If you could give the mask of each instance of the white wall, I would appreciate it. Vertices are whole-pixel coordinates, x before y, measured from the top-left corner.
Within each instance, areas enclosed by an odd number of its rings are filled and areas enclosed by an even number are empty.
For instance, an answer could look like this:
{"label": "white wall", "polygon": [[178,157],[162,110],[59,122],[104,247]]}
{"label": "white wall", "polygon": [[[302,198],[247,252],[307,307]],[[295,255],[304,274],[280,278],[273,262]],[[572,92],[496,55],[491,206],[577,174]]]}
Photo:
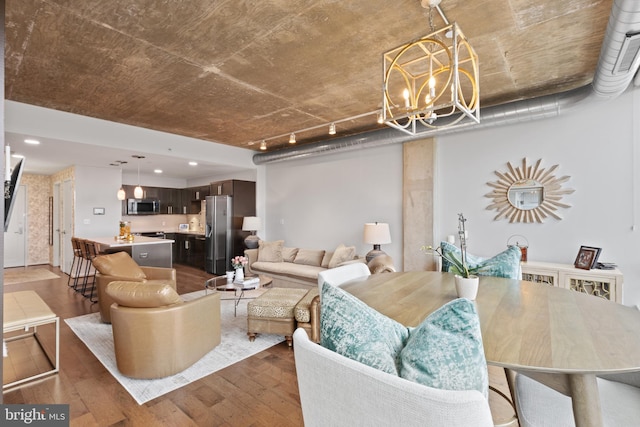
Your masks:
{"label": "white wall", "polygon": [[358,254],[363,256],[373,247],[363,243],[363,227],[366,222],[386,222],[390,224],[392,243],[380,247],[401,266],[402,242],[402,145],[394,145],[385,147],[319,156],[307,159],[288,161],[266,165],[266,206],[265,231],[257,234],[262,238],[268,240],[284,239],[286,246],[331,250],[341,243],[355,246]]}
{"label": "white wall", "polygon": [[[112,168],[99,168],[80,166],[75,166],[75,235],[86,238],[95,237],[116,236],[118,232],[119,221],[121,217],[121,201],[117,200],[116,196],[119,186],[121,170]],[[93,208],[104,208],[105,215],[94,215]]]}
{"label": "white wall", "polygon": [[[637,176],[639,137],[634,131],[633,117],[640,115],[639,90],[609,102],[593,101],[556,118],[511,126],[440,137],[437,141],[437,216],[436,239],[442,239],[457,232],[457,213],[464,212],[469,233],[468,252],[480,255],[492,255],[505,249],[508,238],[515,234],[524,235],[529,241],[528,259],[533,260],[573,264],[581,245],[601,247],[600,261],[617,263],[625,277],[623,304],[640,304],[640,267],[637,251],[640,241],[637,205],[637,190],[640,186]],[[542,158],[542,166],[548,168],[557,164],[556,176],[572,176],[562,187],[575,189],[574,193],[562,199],[573,207],[559,210],[563,220],[549,218],[542,224],[512,224],[504,219],[494,221],[497,212],[486,210],[491,200],[484,196],[492,190],[486,183],[498,178],[492,171],[507,172],[507,161],[517,166],[525,156],[532,163]]]}

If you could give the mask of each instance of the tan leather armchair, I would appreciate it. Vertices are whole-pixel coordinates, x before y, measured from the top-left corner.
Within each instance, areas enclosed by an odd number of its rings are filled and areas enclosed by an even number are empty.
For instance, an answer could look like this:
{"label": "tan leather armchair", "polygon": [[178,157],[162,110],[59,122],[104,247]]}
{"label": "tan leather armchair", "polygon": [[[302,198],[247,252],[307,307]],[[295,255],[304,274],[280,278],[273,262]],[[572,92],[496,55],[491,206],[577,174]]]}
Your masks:
{"label": "tan leather armchair", "polygon": [[193,300],[184,302],[170,285],[115,281],[107,286],[106,293],[115,303],[110,307],[116,359],[118,369],[124,376],[140,379],[161,378],[179,373],[199,360],[221,342],[220,315],[220,293],[212,293]]}
{"label": "tan leather armchair", "polygon": [[117,252],[110,254],[97,256],[92,261],[96,271],[96,282],[98,297],[98,302],[101,320],[103,323],[111,323],[110,314],[110,307],[113,301],[106,293],[106,288],[108,284],[114,281],[128,281],[152,284],[168,284],[175,290],[177,289],[176,278],[176,270],[172,268],[151,267],[139,266],[131,257],[127,252]]}

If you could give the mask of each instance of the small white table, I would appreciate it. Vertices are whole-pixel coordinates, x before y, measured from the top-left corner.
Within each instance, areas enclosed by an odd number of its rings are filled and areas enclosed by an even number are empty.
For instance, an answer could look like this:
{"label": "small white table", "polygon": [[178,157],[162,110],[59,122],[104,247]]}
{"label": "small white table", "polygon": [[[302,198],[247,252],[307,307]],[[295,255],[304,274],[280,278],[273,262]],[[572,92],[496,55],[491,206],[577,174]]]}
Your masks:
{"label": "small white table", "polygon": [[[4,390],[22,383],[59,372],[59,318],[38,295],[35,291],[21,291],[15,292],[5,293],[3,303],[3,335],[14,331],[25,330],[24,334],[10,337],[6,341],[11,341],[31,336],[35,338],[53,367],[53,369],[2,385]],[[38,339],[37,331],[37,327],[51,323],[55,324],[55,359],[53,360]]]}

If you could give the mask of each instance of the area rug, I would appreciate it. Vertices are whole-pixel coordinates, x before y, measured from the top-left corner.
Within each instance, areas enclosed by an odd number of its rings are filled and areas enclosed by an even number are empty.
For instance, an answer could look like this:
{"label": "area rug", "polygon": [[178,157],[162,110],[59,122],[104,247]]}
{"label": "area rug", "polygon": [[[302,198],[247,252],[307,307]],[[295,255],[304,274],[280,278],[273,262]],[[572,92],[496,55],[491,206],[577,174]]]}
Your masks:
{"label": "area rug", "polygon": [[4,279],[4,285],[9,285],[34,281],[55,279],[61,277],[48,270],[35,268],[25,269],[20,267],[13,269],[5,269],[3,273]]}
{"label": "area rug", "polygon": [[[113,345],[112,325],[101,323],[98,312],[64,320],[74,332],[105,367],[120,383],[140,405],[240,361],[283,341],[285,337],[268,334],[261,334],[251,343],[246,334],[246,301],[242,301],[237,307],[237,316],[234,316],[235,301],[227,298],[231,297],[232,293],[221,302],[221,344],[189,368],[175,375],[160,379],[148,380],[132,379],[121,375],[117,369]],[[193,299],[203,295],[205,291],[199,291],[181,296],[185,300]]]}

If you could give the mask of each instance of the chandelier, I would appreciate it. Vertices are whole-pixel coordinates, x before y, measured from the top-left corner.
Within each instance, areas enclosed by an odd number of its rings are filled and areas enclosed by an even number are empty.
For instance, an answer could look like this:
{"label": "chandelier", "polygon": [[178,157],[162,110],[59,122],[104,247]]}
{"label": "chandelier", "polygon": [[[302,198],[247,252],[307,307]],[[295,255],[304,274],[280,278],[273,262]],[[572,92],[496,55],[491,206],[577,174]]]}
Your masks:
{"label": "chandelier", "polygon": [[[478,60],[477,55],[456,23],[450,24],[439,6],[440,0],[422,0],[422,6],[429,9],[429,21],[431,33],[417,40],[396,48],[383,54],[384,66],[383,103],[383,120],[387,125],[413,135],[417,134],[426,129],[445,128],[469,122],[479,123],[479,103]],[[435,9],[444,22],[445,27],[436,31],[432,20]]]}

